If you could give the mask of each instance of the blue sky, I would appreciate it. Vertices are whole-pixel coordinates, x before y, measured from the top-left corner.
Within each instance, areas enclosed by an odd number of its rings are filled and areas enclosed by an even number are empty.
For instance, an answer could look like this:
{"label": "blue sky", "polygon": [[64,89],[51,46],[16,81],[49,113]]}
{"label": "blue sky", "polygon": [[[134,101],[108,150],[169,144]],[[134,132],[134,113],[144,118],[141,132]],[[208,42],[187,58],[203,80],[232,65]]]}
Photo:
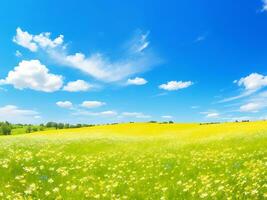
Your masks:
{"label": "blue sky", "polygon": [[217,1],[161,1],[89,1],[14,1],[0,2],[0,121],[7,120],[12,122],[33,123],[56,121],[75,123],[95,123],[156,120],[162,121],[171,120],[179,122],[214,121],[229,121],[245,119],[255,120],[267,118],[267,56],[267,29],[265,25],[267,21],[267,1],[256,0],[252,1],[231,0]]}

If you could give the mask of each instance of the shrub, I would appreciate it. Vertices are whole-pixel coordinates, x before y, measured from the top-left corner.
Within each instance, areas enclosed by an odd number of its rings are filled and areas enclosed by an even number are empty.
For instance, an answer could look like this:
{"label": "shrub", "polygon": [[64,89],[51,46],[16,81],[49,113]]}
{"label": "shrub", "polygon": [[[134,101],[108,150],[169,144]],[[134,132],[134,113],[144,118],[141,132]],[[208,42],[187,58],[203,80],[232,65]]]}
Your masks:
{"label": "shrub", "polygon": [[26,133],[31,133],[32,131],[32,127],[31,126],[27,126],[26,131]]}
{"label": "shrub", "polygon": [[34,132],[38,131],[38,128],[37,127],[33,127],[32,130]]}

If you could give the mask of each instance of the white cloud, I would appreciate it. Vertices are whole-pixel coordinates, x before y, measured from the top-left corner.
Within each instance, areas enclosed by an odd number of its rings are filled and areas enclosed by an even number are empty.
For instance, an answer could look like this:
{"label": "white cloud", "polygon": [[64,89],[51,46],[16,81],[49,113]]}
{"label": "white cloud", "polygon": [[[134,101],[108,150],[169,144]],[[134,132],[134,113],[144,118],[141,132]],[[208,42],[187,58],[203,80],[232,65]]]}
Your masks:
{"label": "white cloud", "polygon": [[188,87],[194,84],[192,83],[194,82],[188,81],[184,82],[180,81],[176,82],[178,81],[171,81],[165,84],[160,85],[159,88],[162,89],[170,91],[173,91],[183,89]]}
{"label": "white cloud", "polygon": [[100,107],[106,104],[106,103],[98,101],[84,101],[81,105],[82,107],[89,108],[95,108]]}
{"label": "white cloud", "polygon": [[0,80],[0,84],[10,84],[14,86],[16,88],[21,90],[27,88],[32,89],[38,91],[49,92],[53,92],[58,90],[62,87],[63,83],[63,79],[62,76],[49,73],[49,71],[46,67],[46,66],[41,64],[39,60],[34,60],[26,61],[24,60],[19,63],[19,65],[14,68],[14,70],[9,72],[7,77],[4,79]]}
{"label": "white cloud", "polygon": [[72,102],[68,101],[60,101],[56,102],[56,105],[62,108],[72,108],[73,105]]}
{"label": "white cloud", "polygon": [[23,56],[21,52],[18,50],[16,50],[15,55],[17,57],[22,57]]}
{"label": "white cloud", "polygon": [[7,106],[0,107],[0,117],[1,121],[8,121],[14,123],[32,123],[34,119],[38,116],[40,117],[38,112],[31,110],[21,109],[16,106],[12,105],[5,105]]}
{"label": "white cloud", "polygon": [[148,81],[143,78],[137,77],[133,79],[128,79],[127,81],[127,85],[143,85],[147,83],[147,82]]}
{"label": "white cloud", "polygon": [[73,113],[72,114],[76,116],[88,116],[103,117],[109,117],[116,116],[119,114],[115,111],[109,110],[108,111],[96,112],[92,112],[84,110],[79,110]]}
{"label": "white cloud", "polygon": [[[140,112],[125,112],[119,113],[115,111],[111,110],[104,111],[98,112],[93,112],[86,110],[77,109],[74,113],[72,113],[73,115],[78,116],[84,116],[101,117],[117,117],[117,119],[120,118],[129,118],[146,119],[151,118],[151,116]],[[90,106],[89,108],[91,108]]]}
{"label": "white cloud", "polygon": [[55,48],[63,44],[64,35],[63,37],[63,35],[59,35],[58,37],[53,40],[50,39],[50,37],[51,33],[47,32],[46,33],[42,33],[38,35],[33,36],[33,40],[36,44],[42,48]]}
{"label": "white cloud", "polygon": [[250,91],[256,91],[266,86],[267,86],[267,76],[262,75],[257,73],[253,73],[248,76],[241,78],[239,81],[235,81],[239,86],[243,86],[245,90]]}
{"label": "white cloud", "polygon": [[220,103],[224,103],[236,100],[241,98],[246,97],[252,94],[254,92],[248,91],[243,92],[242,94],[235,96],[223,99],[217,102]]}
{"label": "white cloud", "polygon": [[66,55],[68,54],[52,51],[54,52],[50,52],[50,55],[58,64],[78,69],[95,78],[102,81],[107,82],[113,82],[121,80],[129,76],[146,70],[157,62],[157,58],[153,62],[151,55],[146,56],[142,55],[138,55],[131,57],[127,57],[120,60],[115,61],[111,62],[108,58],[105,58],[102,54],[96,53],[98,54],[93,54],[87,58],[83,53],[77,53],[73,55]]}
{"label": "white cloud", "polygon": [[60,35],[52,41],[50,38],[51,33],[45,32],[47,33],[42,33],[38,35],[33,35],[29,33],[26,31],[20,30],[22,29],[18,27],[16,30],[16,35],[13,39],[13,42],[17,43],[19,45],[28,49],[33,52],[35,52],[37,51],[39,47],[43,49],[48,48],[54,48],[59,46],[63,44],[63,35]]}
{"label": "white cloud", "polygon": [[263,109],[264,105],[258,102],[250,102],[252,103],[248,103],[246,104],[241,106],[240,109],[241,112],[258,112],[262,107]]}
{"label": "white cloud", "polygon": [[140,31],[139,30],[133,39],[132,39],[130,43],[131,51],[135,53],[142,53],[145,49],[149,47],[150,42],[148,40],[149,32],[145,33],[143,33]]}
{"label": "white cloud", "polygon": [[206,118],[219,118],[217,117],[222,116],[215,110],[208,110],[210,111],[201,112],[199,113],[205,115]]}
{"label": "white cloud", "polygon": [[194,42],[197,43],[205,40],[206,38],[206,36],[205,35],[201,35],[197,37]]}
{"label": "white cloud", "polygon": [[222,103],[231,101],[246,97],[251,95],[258,91],[267,86],[267,76],[262,75],[257,73],[251,73],[251,74],[247,76],[242,78],[239,80],[235,80],[234,83],[243,88],[243,92],[240,94],[236,96],[228,98],[222,99],[224,100],[219,101],[219,103]]}
{"label": "white cloud", "polygon": [[267,11],[267,0],[262,0],[263,5],[262,6],[261,12],[262,10],[262,12]]}
{"label": "white cloud", "polygon": [[150,51],[146,51],[149,43],[147,39],[148,34],[142,34],[141,32],[136,35],[127,48],[130,49],[134,49],[136,50],[124,51],[128,53],[123,54],[117,59],[110,59],[99,53],[94,53],[88,56],[80,52],[78,52],[70,55],[67,51],[65,44],[64,46],[63,35],[61,35],[54,39],[55,40],[50,39],[50,33],[42,33],[38,35],[32,35],[25,31],[22,31],[19,27],[17,30],[17,35],[15,36],[13,41],[22,46],[32,51],[36,51],[42,49],[52,60],[58,64],[69,67],[77,69],[99,80],[106,82],[110,82],[119,81],[124,79],[130,76],[147,70],[154,65],[159,63],[160,59],[154,56],[154,54]]}
{"label": "white cloud", "polygon": [[160,116],[164,119],[172,119],[173,117],[169,115]]}
{"label": "white cloud", "polygon": [[83,91],[87,91],[91,89],[92,87],[93,86],[88,83],[82,80],[78,80],[76,81],[75,81],[67,83],[68,84],[64,86],[63,89],[65,91],[74,92]]}
{"label": "white cloud", "polygon": [[37,44],[33,42],[33,36],[26,31],[25,32],[23,31],[18,27],[16,30],[16,32],[17,32],[15,37],[13,38],[13,42],[17,43],[19,45],[28,49],[33,52],[37,51],[38,49]]}
{"label": "white cloud", "polygon": [[146,115],[140,112],[123,112],[121,115],[121,116],[128,117],[143,118],[151,118],[151,116],[150,115]]}
{"label": "white cloud", "polygon": [[215,112],[210,112],[212,113],[208,113],[206,116],[206,118],[217,118],[221,115],[220,114]]}
{"label": "white cloud", "polygon": [[96,113],[96,115],[105,116],[116,116],[117,114],[117,112],[113,111],[102,111],[104,112]]}

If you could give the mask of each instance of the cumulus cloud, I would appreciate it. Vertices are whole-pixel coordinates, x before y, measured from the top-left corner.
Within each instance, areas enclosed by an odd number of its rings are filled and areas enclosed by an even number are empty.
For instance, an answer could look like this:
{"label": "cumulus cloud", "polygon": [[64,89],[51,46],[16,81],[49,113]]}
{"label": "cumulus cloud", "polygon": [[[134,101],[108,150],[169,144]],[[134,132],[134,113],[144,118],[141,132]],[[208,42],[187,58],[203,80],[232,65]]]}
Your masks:
{"label": "cumulus cloud", "polygon": [[244,77],[237,81],[233,81],[236,83],[240,86],[243,86],[245,90],[252,91],[256,91],[266,86],[267,86],[267,76],[262,75],[257,73],[253,73],[249,75],[245,77]]}
{"label": "cumulus cloud", "polygon": [[26,31],[22,31],[19,27],[16,30],[16,35],[13,39],[13,42],[17,43],[19,45],[28,49],[33,52],[37,51],[38,48],[36,43],[34,42],[33,41],[33,36]]}
{"label": "cumulus cloud", "polygon": [[148,38],[148,34],[144,34],[140,31],[129,44],[130,46],[126,47],[131,51],[125,51],[125,55],[122,53],[118,59],[111,59],[107,57],[100,53],[93,53],[87,57],[84,53],[78,52],[73,54],[69,54],[63,40],[64,36],[60,34],[57,38],[53,39],[50,38],[51,34],[49,33],[42,33],[38,35],[33,35],[27,32],[28,31],[23,31],[19,28],[17,28],[17,34],[12,41],[34,52],[40,49],[44,51],[53,61],[60,65],[77,69],[91,76],[96,79],[106,82],[110,82],[119,81],[124,79],[134,74],[148,70],[151,67],[159,63],[160,61],[152,52],[147,50],[149,43]]}
{"label": "cumulus cloud", "polygon": [[127,81],[127,85],[143,85],[147,83],[147,82],[148,81],[143,78],[137,77],[133,79],[128,79]]}
{"label": "cumulus cloud", "polygon": [[42,33],[38,35],[33,36],[33,41],[40,47],[44,49],[45,48],[55,48],[61,45],[62,43],[63,45],[63,40],[64,36],[63,35],[59,35],[58,37],[53,40],[50,39],[51,33],[47,32],[46,33]]}
{"label": "cumulus cloud", "polygon": [[224,100],[219,101],[220,103],[227,102],[235,100],[252,95],[253,94],[258,91],[267,86],[267,76],[265,76],[261,74],[255,73],[251,73],[251,74],[245,77],[243,77],[239,80],[236,80],[233,82],[243,89],[242,93],[236,96],[228,98],[222,99]]}
{"label": "cumulus cloud", "polygon": [[74,81],[67,83],[68,84],[63,87],[64,92],[65,91],[72,92],[87,91],[91,89],[92,87],[93,86],[88,83],[82,80],[76,80],[78,81]]}
{"label": "cumulus cloud", "polygon": [[188,81],[184,81],[186,82],[180,81],[169,81],[169,82],[165,84],[162,84],[158,87],[161,89],[167,90],[169,91],[173,91],[183,89],[188,87],[194,84],[192,83],[194,82]]}
{"label": "cumulus cloud", "polygon": [[84,101],[81,105],[82,107],[87,108],[95,108],[100,107],[106,104],[106,103],[98,101]]}
{"label": "cumulus cloud", "polygon": [[32,60],[28,61],[24,60],[19,63],[19,65],[15,67],[13,71],[10,71],[5,79],[0,80],[0,84],[8,84],[12,85],[16,88],[21,90],[27,88],[32,89],[38,91],[49,92],[53,92],[58,90],[62,87],[63,83],[63,78],[62,76],[49,73],[49,71],[45,65],[41,64],[39,60]]}
{"label": "cumulus cloud", "polygon": [[264,105],[258,102],[250,102],[252,103],[248,103],[246,104],[241,106],[240,109],[241,112],[257,112],[264,107],[265,107]]}
{"label": "cumulus cloud", "polygon": [[60,101],[56,102],[56,105],[62,108],[72,108],[73,105],[72,102],[68,101]]}
{"label": "cumulus cloud", "polygon": [[52,41],[50,38],[51,33],[48,32],[39,34],[40,35],[33,35],[27,32],[28,31],[23,31],[19,26],[16,30],[16,36],[14,36],[13,41],[14,42],[23,47],[28,49],[33,52],[35,52],[40,48],[54,48],[62,44],[63,42],[63,35],[60,35]]}
{"label": "cumulus cloud", "polygon": [[40,118],[39,113],[33,110],[21,109],[14,105],[5,105],[7,106],[0,107],[0,117],[1,121],[8,121],[14,123],[32,123],[34,119],[36,119]]}

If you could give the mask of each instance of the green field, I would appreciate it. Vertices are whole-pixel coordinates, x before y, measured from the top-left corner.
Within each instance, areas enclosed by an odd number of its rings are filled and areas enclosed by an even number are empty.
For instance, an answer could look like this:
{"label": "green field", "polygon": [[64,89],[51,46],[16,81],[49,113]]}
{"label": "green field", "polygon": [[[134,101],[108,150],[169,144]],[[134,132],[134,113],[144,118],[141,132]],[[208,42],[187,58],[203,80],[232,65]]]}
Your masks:
{"label": "green field", "polygon": [[248,199],[267,199],[267,122],[251,122],[249,123],[231,123],[204,125],[194,124],[173,124],[137,123],[99,126],[84,128],[45,131],[28,134],[5,136],[0,136],[0,199],[127,199]]}

